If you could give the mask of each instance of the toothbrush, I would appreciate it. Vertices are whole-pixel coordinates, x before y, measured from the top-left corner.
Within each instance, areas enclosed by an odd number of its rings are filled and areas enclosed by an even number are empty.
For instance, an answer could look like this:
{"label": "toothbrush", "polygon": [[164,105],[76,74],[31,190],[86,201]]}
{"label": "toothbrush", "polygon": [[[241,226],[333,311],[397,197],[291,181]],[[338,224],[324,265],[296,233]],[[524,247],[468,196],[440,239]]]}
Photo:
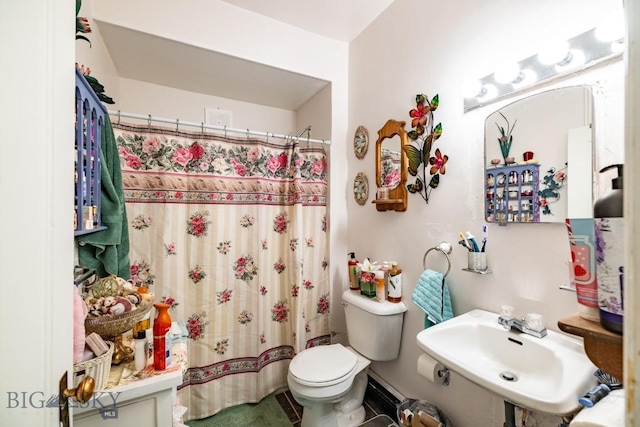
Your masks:
{"label": "toothbrush", "polygon": [[464,233],[461,232],[460,231],[459,236],[462,240],[464,246],[470,251],[472,251],[472,247],[466,237]]}
{"label": "toothbrush", "polygon": [[474,236],[468,231],[465,234],[466,238],[471,244],[474,252],[479,252],[480,250],[478,246]]}
{"label": "toothbrush", "polygon": [[485,249],[488,236],[488,226],[485,224],[483,224],[482,229],[484,236],[482,240],[482,245],[481,252],[485,252]]}

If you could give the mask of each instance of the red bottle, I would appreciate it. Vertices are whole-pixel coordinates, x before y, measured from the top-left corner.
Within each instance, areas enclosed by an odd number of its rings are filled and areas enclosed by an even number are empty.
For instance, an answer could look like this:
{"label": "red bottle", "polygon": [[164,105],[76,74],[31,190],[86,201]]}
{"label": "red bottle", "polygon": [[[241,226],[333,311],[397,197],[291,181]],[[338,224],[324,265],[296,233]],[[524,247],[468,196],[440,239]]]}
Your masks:
{"label": "red bottle", "polygon": [[156,315],[153,326],[153,368],[158,371],[166,369],[167,365],[167,360],[170,355],[171,350],[167,344],[167,335],[171,326],[171,318],[168,312],[170,305],[163,303],[155,303],[154,306],[156,309]]}

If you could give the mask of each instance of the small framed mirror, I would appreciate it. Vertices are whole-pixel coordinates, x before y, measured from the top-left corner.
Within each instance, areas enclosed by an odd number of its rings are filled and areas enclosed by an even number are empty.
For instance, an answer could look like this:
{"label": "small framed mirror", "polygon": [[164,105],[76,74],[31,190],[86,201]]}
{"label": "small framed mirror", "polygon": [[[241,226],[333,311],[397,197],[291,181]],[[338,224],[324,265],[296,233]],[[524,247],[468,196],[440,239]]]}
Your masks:
{"label": "small framed mirror", "polygon": [[485,218],[487,222],[508,223],[534,223],[549,222],[564,223],[566,218],[590,216],[593,202],[593,110],[592,91],[589,86],[569,86],[542,92],[511,103],[489,115],[485,123],[485,169],[484,182]]}
{"label": "small framed mirror", "polygon": [[354,135],[354,153],[358,159],[363,159],[365,156],[368,150],[369,137],[367,129],[363,126],[359,126],[356,131]]}
{"label": "small framed mirror", "polygon": [[408,139],[404,121],[398,121],[391,119],[378,131],[378,139],[376,143],[376,177],[377,193],[374,201],[377,211],[384,211],[390,210],[399,211],[406,211],[408,191],[406,188],[407,174],[407,158],[402,147],[408,144]]}

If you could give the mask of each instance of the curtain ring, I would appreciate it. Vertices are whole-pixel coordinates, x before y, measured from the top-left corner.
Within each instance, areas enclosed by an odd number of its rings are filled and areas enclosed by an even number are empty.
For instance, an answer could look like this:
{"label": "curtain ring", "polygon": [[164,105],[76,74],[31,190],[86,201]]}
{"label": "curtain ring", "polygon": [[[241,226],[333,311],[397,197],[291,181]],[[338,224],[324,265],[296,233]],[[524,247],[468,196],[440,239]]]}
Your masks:
{"label": "curtain ring", "polygon": [[180,131],[179,130],[179,119],[176,119],[176,132]]}
{"label": "curtain ring", "polygon": [[205,132],[204,123],[205,122],[201,122],[201,128],[202,136],[204,137]]}
{"label": "curtain ring", "polygon": [[226,140],[227,137],[227,127],[228,126],[224,125],[224,136]]}
{"label": "curtain ring", "polygon": [[120,125],[121,114],[120,110],[118,110],[117,115],[118,119],[117,124]]}
{"label": "curtain ring", "polygon": [[151,126],[152,117],[149,113],[148,118],[148,127],[150,130]]}
{"label": "curtain ring", "polygon": [[246,138],[248,141],[250,137],[250,131],[247,127]]}

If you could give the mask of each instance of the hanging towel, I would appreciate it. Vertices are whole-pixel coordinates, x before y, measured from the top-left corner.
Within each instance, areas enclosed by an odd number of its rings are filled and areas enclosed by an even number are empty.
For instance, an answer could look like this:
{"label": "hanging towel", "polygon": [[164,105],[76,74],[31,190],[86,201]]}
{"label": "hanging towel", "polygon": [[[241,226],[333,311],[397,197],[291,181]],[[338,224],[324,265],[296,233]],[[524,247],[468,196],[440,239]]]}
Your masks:
{"label": "hanging towel", "polygon": [[112,274],[128,280],[130,276],[129,245],[129,238],[119,154],[111,122],[108,115],[105,115],[105,124],[102,129],[101,150],[101,223],[108,229],[85,235],[78,238],[78,257],[81,265],[96,269],[99,277],[105,277]]}
{"label": "hanging towel", "polygon": [[439,272],[431,270],[425,270],[421,275],[414,289],[412,296],[412,301],[426,313],[424,323],[425,329],[443,321],[453,318],[453,314],[452,309],[448,286],[445,278],[443,274]]}

